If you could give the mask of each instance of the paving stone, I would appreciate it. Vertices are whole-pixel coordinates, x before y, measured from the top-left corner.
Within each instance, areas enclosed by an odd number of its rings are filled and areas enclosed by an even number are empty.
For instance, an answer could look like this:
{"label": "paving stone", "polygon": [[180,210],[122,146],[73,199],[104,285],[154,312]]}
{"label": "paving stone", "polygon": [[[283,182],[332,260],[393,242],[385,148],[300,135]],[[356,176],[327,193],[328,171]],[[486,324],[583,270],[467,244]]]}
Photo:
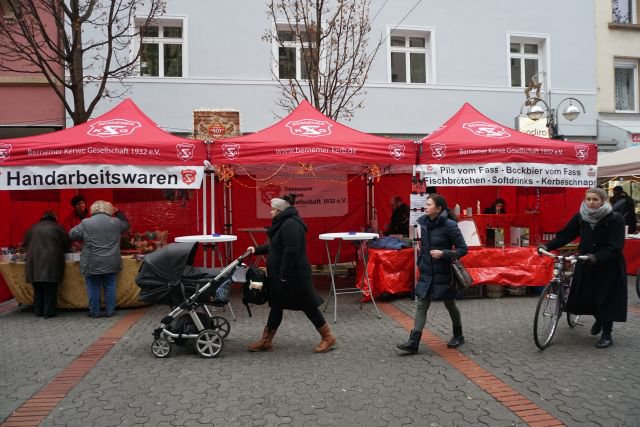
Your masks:
{"label": "paving stone", "polygon": [[[419,355],[400,355],[394,345],[406,341],[409,332],[386,315],[378,320],[371,304],[360,306],[357,295],[339,296],[338,323],[329,322],[339,341],[336,350],[325,354],[312,353],[320,337],[302,312],[287,312],[274,340],[276,350],[268,353],[249,353],[245,347],[260,335],[268,314],[268,306],[255,307],[252,319],[242,309],[235,289],[233,302],[238,321],[231,321],[231,332],[218,359],[202,359],[189,347],[175,346],[169,359],[156,359],[151,353],[152,331],[170,308],[157,306],[151,308],[53,409],[41,426],[126,425],[181,426],[346,425],[391,426],[413,425],[436,426],[526,426],[526,422],[423,343]],[[628,322],[614,325],[614,346],[603,351],[593,347],[597,338],[588,333],[593,318],[585,315],[584,325],[571,329],[562,318],[552,347],[540,352],[533,343],[532,328],[536,297],[507,297],[499,299],[466,299],[459,302],[467,342],[458,350],[471,361],[460,363],[496,390],[508,390],[500,395],[530,401],[567,425],[638,425],[640,410],[637,395],[640,385],[637,362],[640,351],[640,316],[630,312]],[[54,378],[114,324],[117,319],[88,319],[84,312],[62,312],[59,317],[46,322],[28,313],[13,311],[0,316],[0,359],[3,363],[0,379],[0,422]],[[434,302],[429,311],[426,327],[441,340],[448,340],[451,334],[450,318],[442,303]],[[394,300],[393,305],[412,317],[416,306],[410,299]],[[629,305],[640,308],[634,288],[630,287]]]}

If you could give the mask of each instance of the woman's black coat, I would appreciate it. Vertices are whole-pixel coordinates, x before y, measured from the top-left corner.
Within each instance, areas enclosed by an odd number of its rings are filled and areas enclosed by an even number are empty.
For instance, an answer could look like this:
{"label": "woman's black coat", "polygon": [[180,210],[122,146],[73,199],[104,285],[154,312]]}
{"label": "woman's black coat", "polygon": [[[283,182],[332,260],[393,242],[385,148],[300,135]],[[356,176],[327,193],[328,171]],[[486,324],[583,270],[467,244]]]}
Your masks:
{"label": "woman's black coat", "polygon": [[[467,254],[468,249],[457,223],[448,216],[447,211],[443,210],[433,221],[426,215],[421,216],[417,221],[421,228],[421,248],[417,263],[419,270],[419,276],[416,288],[416,295],[420,298],[429,298],[433,300],[446,299],[455,299],[457,292],[449,287],[451,279],[451,261],[454,256],[460,258]],[[443,250],[443,256],[438,259],[430,257],[430,250]]]}
{"label": "woman's black coat", "polygon": [[549,250],[558,249],[580,236],[579,252],[581,255],[592,254],[597,258],[595,264],[588,262],[577,262],[566,309],[573,314],[582,314],[593,315],[600,321],[626,321],[627,313],[627,283],[625,263],[622,251],[624,243],[624,219],[618,213],[612,212],[597,223],[593,230],[588,222],[582,220],[579,213],[574,216],[561,231],[557,233],[555,238],[545,245]]}
{"label": "woman's black coat", "polygon": [[312,282],[311,269],[306,253],[306,241],[305,236],[307,228],[295,208],[289,207],[273,218],[272,226],[266,231],[270,239],[269,244],[257,247],[255,253],[257,255],[267,254],[267,270],[269,278],[270,288],[269,304],[273,306],[294,310],[305,310],[315,308],[322,304],[323,300],[316,292]]}

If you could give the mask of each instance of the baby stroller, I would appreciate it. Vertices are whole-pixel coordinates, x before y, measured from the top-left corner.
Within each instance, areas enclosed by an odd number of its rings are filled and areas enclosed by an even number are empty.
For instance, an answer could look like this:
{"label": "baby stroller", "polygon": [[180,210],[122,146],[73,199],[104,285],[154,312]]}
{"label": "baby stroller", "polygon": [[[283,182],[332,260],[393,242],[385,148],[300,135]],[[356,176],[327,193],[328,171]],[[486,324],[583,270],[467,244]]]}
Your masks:
{"label": "baby stroller", "polygon": [[183,346],[191,343],[196,352],[207,358],[215,357],[222,351],[224,339],[230,331],[230,324],[224,317],[212,315],[207,305],[222,306],[228,304],[232,281],[231,276],[235,269],[250,252],[245,253],[222,269],[205,268],[192,266],[198,246],[197,243],[172,243],[150,254],[146,255],[135,279],[136,283],[141,289],[139,300],[152,303],[169,305],[173,310],[161,320],[161,325],[153,331],[154,340],[151,347],[152,354],[160,359],[170,356],[173,343]]}

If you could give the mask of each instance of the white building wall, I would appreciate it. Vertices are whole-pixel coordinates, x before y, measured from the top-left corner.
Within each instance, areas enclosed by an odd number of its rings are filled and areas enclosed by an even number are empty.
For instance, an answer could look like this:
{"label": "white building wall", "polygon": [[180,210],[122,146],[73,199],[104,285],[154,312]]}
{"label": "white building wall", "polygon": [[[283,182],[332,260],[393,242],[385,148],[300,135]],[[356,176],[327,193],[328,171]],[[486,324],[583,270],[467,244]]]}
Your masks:
{"label": "white building wall", "polygon": [[[552,107],[567,96],[580,98],[588,112],[570,124],[560,118],[560,133],[569,136],[596,136],[596,92],[593,0],[539,0],[535,7],[525,0],[458,0],[454,1],[424,0],[408,15],[417,0],[374,0],[371,10],[372,17],[382,7],[373,23],[372,38],[382,35],[402,21],[400,27],[430,28],[435,36],[435,83],[413,84],[388,83],[388,51],[386,45],[379,53],[371,70],[366,88],[364,109],[356,111],[350,126],[371,133],[424,135],[430,133],[464,104],[468,102],[493,119],[511,128],[525,98],[523,89],[509,87],[509,33],[520,33],[541,35],[548,38],[548,65]],[[282,114],[274,100],[279,91],[271,76],[271,46],[260,39],[270,25],[263,0],[229,1],[191,0],[168,0],[167,16],[186,16],[188,75],[182,78],[165,79],[142,77],[128,79],[130,97],[160,126],[174,132],[190,132],[192,124],[192,111],[196,108],[232,108],[240,111],[242,132],[254,132],[270,125]],[[112,107],[115,102],[104,101],[94,111],[97,116]]]}

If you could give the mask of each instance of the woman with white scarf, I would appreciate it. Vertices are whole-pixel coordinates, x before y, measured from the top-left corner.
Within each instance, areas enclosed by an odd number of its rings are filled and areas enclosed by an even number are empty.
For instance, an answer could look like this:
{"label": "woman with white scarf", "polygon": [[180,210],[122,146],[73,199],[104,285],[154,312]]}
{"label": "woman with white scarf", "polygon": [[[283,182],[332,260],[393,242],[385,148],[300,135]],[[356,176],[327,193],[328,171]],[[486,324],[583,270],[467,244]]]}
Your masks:
{"label": "woman with white scarf", "polygon": [[553,250],[561,247],[580,237],[579,253],[589,257],[589,261],[576,264],[566,308],[568,312],[580,315],[594,315],[596,320],[591,329],[591,335],[597,335],[602,332],[601,338],[596,344],[597,349],[612,346],[612,330],[613,322],[625,322],[627,315],[627,279],[623,251],[625,232],[625,223],[623,217],[613,211],[603,189],[595,187],[587,190],[579,211],[556,236],[554,239],[540,247],[546,250]]}

